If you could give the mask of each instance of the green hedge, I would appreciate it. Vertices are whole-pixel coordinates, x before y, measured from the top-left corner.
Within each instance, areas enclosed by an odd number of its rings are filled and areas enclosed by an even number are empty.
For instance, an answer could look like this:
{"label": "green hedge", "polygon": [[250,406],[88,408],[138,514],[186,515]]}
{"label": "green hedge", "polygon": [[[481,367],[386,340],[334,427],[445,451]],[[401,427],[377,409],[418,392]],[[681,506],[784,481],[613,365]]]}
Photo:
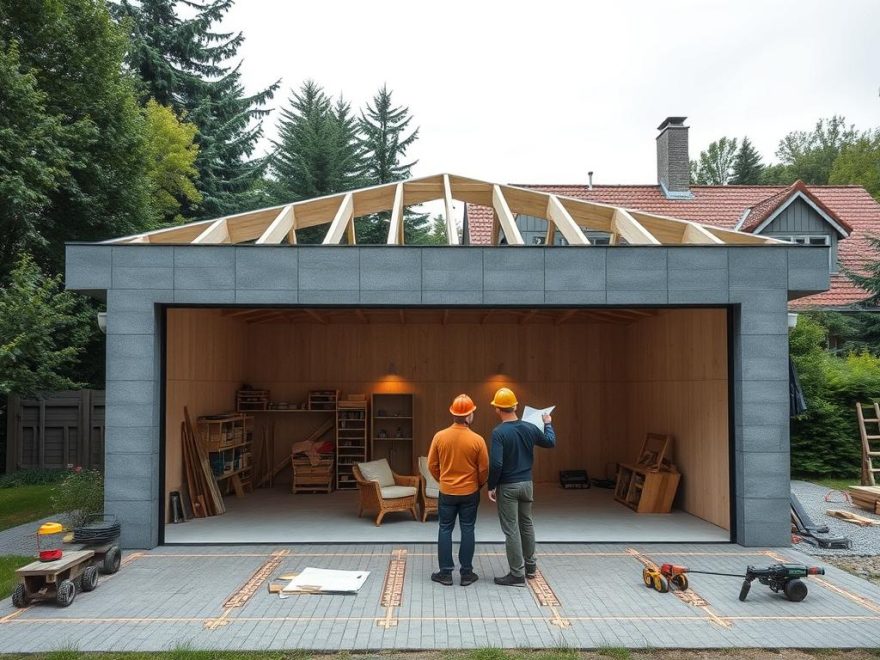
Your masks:
{"label": "green hedge", "polygon": [[826,349],[828,330],[819,322],[823,317],[800,314],[797,326],[790,332],[790,350],[792,359],[798,371],[808,408],[804,414],[791,421],[791,450],[792,472],[796,475],[857,478],[861,468],[861,445],[855,409],[856,402],[870,402],[880,396],[880,359],[866,350],[839,355],[833,354]]}

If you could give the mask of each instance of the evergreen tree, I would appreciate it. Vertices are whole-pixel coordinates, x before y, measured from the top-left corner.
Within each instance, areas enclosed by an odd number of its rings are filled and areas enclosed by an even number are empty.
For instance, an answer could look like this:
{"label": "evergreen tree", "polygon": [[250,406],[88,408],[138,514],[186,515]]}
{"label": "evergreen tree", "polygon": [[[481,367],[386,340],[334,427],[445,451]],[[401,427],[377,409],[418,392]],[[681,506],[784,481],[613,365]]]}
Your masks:
{"label": "evergreen tree", "polygon": [[874,258],[863,265],[861,272],[857,272],[848,268],[841,267],[841,269],[848,278],[858,286],[869,293],[870,295],[867,299],[861,302],[861,306],[872,307],[877,307],[880,303],[880,237],[872,236],[867,236],[866,238],[874,252]]}
{"label": "evergreen tree", "polygon": [[698,185],[727,185],[731,180],[732,172],[737,151],[737,138],[732,138],[723,137],[711,143],[706,151],[701,152],[698,161],[691,161],[691,170],[692,178]]}
{"label": "evergreen tree", "polygon": [[[265,106],[278,88],[278,82],[255,94],[247,95],[241,83],[240,64],[231,67],[227,62],[236,56],[243,41],[243,34],[214,32],[211,28],[232,8],[234,0],[119,0],[114,7],[114,13],[130,30],[131,46],[128,58],[129,65],[141,77],[144,100],[151,96],[161,104],[172,106],[180,117],[197,125],[199,191],[204,199],[198,209],[188,208],[187,215],[216,216],[251,208],[260,201],[256,189],[267,164],[264,158],[251,158],[262,131],[262,119],[269,111]],[[181,19],[177,10],[180,4],[193,14],[192,18]]]}
{"label": "evergreen tree", "polygon": [[760,155],[751,142],[748,137],[744,137],[738,151],[733,165],[730,183],[740,185],[754,185],[762,182],[763,174],[765,169]]}
{"label": "evergreen tree", "polygon": [[[137,102],[131,77],[122,72],[122,63],[128,40],[114,24],[103,2],[91,0],[56,0],[52,2],[16,2],[0,1],[0,49],[8,54],[17,48],[17,70],[29,78],[15,83],[26,96],[13,102],[12,109],[27,104],[42,116],[19,119],[17,126],[37,139],[32,156],[42,161],[42,171],[29,203],[30,212],[39,211],[39,224],[29,224],[31,229],[37,228],[39,239],[29,241],[39,262],[52,273],[62,271],[64,242],[72,240],[97,241],[140,231],[150,226],[150,202],[145,173],[146,157],[144,119]],[[6,148],[16,149],[14,141],[1,140]],[[1,98],[17,91],[2,89]],[[19,229],[29,225],[18,222]]]}
{"label": "evergreen tree", "polygon": [[[407,106],[393,106],[392,91],[384,84],[377,92],[361,114],[360,123],[362,144],[366,159],[366,179],[370,186],[398,181],[411,177],[411,168],[419,161],[404,162],[407,151],[418,138],[419,129],[415,128],[407,134],[412,119]],[[409,244],[429,238],[431,231],[429,214],[416,212],[406,209],[404,216],[404,240]],[[387,239],[388,223],[390,214],[381,212],[360,220],[358,236],[364,235],[362,242],[384,243]]]}

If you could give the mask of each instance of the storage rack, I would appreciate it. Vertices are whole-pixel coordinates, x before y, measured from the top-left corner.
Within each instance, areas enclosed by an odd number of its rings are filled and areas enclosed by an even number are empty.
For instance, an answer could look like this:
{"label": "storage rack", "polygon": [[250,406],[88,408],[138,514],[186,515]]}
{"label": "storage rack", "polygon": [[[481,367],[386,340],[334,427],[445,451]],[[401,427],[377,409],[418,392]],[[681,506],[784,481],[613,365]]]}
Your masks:
{"label": "storage rack", "polygon": [[230,485],[237,496],[243,496],[246,490],[252,490],[252,433],[248,426],[251,418],[244,414],[234,414],[203,416],[197,420],[200,435],[204,444],[213,474],[218,484],[227,480],[227,490]]}
{"label": "storage rack", "polygon": [[352,472],[353,465],[367,460],[368,443],[367,438],[368,426],[366,398],[357,400],[344,400],[338,401],[336,417],[336,487],[340,490],[349,490],[356,489],[357,485]]}
{"label": "storage rack", "polygon": [[394,472],[405,475],[414,473],[413,440],[414,436],[413,397],[412,393],[400,393],[387,394],[374,393],[371,399],[371,460],[385,458]]}

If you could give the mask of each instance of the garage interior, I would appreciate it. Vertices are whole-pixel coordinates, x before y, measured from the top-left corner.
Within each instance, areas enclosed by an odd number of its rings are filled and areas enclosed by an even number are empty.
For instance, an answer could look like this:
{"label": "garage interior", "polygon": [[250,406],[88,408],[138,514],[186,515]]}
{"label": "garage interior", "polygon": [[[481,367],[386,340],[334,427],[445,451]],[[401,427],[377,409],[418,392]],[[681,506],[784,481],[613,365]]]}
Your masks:
{"label": "garage interior", "polygon": [[[168,307],[165,320],[164,543],[415,542],[436,541],[436,517],[416,521],[406,512],[388,514],[379,528],[370,514],[358,519],[358,490],[291,494],[290,448],[335,415],[335,411],[304,411],[299,408],[312,391],[338,390],[340,401],[352,395],[412,394],[412,438],[385,442],[398,448],[390,462],[418,475],[417,457],[426,456],[433,433],[449,424],[448,402],[465,391],[478,403],[473,429],[488,440],[497,419],[488,403],[498,386],[512,387],[522,405],[557,407],[552,417],[558,440],[556,450],[535,449],[536,531],[541,542],[582,542],[731,541],[730,449],[727,308],[342,308],[239,308]],[[169,493],[186,492],[181,442],[184,405],[193,419],[235,410],[237,392],[244,386],[269,391],[274,410],[248,411],[253,467],[286,463],[268,487],[258,487],[261,474],[252,476],[252,491],[224,496],[226,514],[173,523]],[[647,432],[673,435],[671,459],[681,476],[671,514],[637,513],[614,499],[614,489],[571,490],[560,487],[559,471],[585,469],[591,478],[615,479],[618,464],[635,463]],[[483,492],[476,539],[486,542],[503,541],[495,510]],[[334,441],[335,429],[323,437]]]}

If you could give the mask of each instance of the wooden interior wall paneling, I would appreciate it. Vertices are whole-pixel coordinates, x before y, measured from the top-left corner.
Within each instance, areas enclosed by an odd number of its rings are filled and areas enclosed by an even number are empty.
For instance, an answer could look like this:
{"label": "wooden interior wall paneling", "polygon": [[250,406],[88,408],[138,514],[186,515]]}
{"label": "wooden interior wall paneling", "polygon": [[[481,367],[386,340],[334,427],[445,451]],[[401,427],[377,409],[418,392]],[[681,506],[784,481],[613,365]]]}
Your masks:
{"label": "wooden interior wall paneling", "polygon": [[235,394],[241,385],[245,359],[246,325],[234,319],[222,316],[220,310],[200,309],[169,309],[167,318],[166,369],[167,376],[165,433],[166,441],[165,464],[166,471],[165,502],[170,492],[181,489],[184,483],[180,437],[180,424],[183,420],[183,406],[187,405],[194,421],[198,416],[232,410],[235,404]]}

